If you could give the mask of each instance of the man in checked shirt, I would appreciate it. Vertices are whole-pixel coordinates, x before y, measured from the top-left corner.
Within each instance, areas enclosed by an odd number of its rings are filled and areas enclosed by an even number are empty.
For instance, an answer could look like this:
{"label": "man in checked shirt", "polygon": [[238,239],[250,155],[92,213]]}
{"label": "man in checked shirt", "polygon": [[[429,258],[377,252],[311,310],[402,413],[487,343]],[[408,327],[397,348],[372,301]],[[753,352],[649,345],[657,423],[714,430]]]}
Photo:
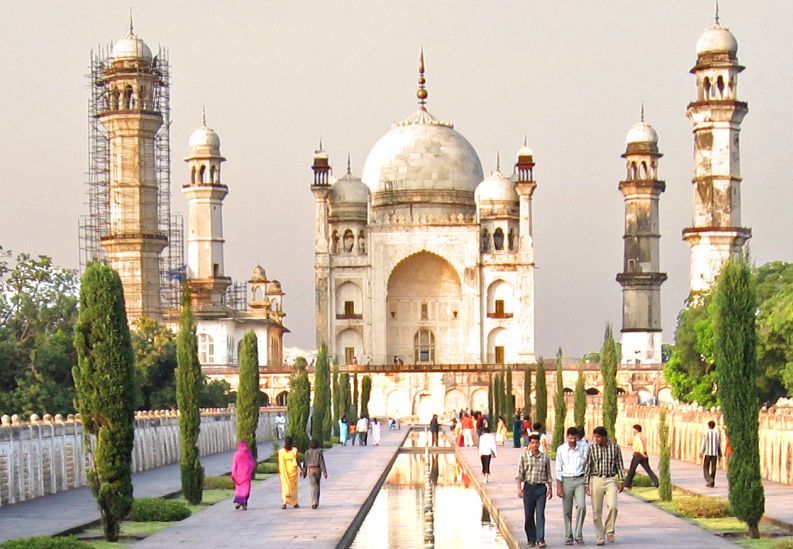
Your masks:
{"label": "man in checked shirt", "polygon": [[[584,471],[585,489],[587,495],[591,496],[594,526],[596,530],[597,545],[602,547],[607,539],[610,543],[615,541],[615,525],[617,514],[617,493],[624,490],[624,469],[621,451],[618,445],[609,439],[605,427],[600,426],[593,429],[595,443],[590,446]],[[604,529],[602,518],[604,497],[608,508]]]}
{"label": "man in checked shirt", "polygon": [[545,536],[545,520],[544,516],[546,501],[552,498],[552,480],[550,461],[547,455],[539,451],[540,435],[535,433],[529,436],[529,447],[520,455],[516,479],[518,496],[523,499],[524,511],[524,527],[528,540],[528,547],[546,547]]}

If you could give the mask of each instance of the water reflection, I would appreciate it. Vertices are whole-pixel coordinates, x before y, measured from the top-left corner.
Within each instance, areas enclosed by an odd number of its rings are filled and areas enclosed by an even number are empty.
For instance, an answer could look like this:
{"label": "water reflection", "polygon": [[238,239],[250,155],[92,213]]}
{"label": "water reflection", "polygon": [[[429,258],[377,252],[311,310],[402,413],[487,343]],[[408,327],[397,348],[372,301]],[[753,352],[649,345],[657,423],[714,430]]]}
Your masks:
{"label": "water reflection", "polygon": [[[382,489],[376,498],[351,547],[355,549],[406,548],[424,547],[423,519],[425,454],[399,454]],[[430,478],[436,486],[434,511],[435,539],[434,547],[439,549],[466,548],[506,549],[507,545],[492,522],[478,494],[470,485],[470,481],[453,454],[430,454]]]}
{"label": "water reflection", "polygon": [[[426,447],[431,439],[431,436],[428,430],[411,430],[402,447],[409,448],[414,448],[418,447],[422,448]],[[442,431],[439,436],[438,447],[447,448],[451,447],[450,443]]]}

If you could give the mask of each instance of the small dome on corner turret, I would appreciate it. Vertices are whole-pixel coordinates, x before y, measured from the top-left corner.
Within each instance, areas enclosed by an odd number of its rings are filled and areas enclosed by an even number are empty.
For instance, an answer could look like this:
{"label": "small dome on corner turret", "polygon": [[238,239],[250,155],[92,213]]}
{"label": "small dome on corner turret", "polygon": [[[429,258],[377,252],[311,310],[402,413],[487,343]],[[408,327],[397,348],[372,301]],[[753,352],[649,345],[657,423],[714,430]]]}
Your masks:
{"label": "small dome on corner turret", "polygon": [[259,283],[264,282],[268,282],[264,268],[260,265],[257,265],[253,270],[250,282]]}
{"label": "small dome on corner turret", "polygon": [[190,136],[189,141],[189,148],[208,147],[218,150],[220,147],[220,139],[217,133],[212,129],[203,124],[200,128],[196,129]]}
{"label": "small dome on corner turret", "polygon": [[717,23],[705,30],[698,40],[696,46],[697,55],[701,55],[707,53],[724,53],[737,54],[738,47],[737,40],[728,28],[722,26]]}
{"label": "small dome on corner turret", "polygon": [[658,137],[656,132],[651,125],[643,121],[641,121],[632,126],[626,136],[626,144],[645,143],[652,143],[657,144],[658,140]]}
{"label": "small dome on corner turret", "polygon": [[505,176],[498,170],[496,170],[476,187],[475,194],[477,203],[488,202],[519,202],[519,196],[516,191],[514,182]]}
{"label": "small dome on corner turret", "polygon": [[138,37],[130,28],[129,32],[112,47],[111,57],[114,61],[125,60],[144,59],[142,60],[152,61],[152,53],[150,49],[143,40]]}

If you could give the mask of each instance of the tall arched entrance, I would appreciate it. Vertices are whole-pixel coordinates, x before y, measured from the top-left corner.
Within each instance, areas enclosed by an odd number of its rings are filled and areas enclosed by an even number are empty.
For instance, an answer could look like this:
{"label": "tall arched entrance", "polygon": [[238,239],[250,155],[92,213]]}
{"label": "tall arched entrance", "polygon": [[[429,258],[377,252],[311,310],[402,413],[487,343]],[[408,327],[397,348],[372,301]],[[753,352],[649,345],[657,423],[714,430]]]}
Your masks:
{"label": "tall arched entrance", "polygon": [[455,269],[448,261],[433,253],[422,251],[406,258],[393,269],[389,278],[387,288],[386,327],[386,352],[389,360],[397,358],[407,363],[452,363],[463,362],[463,322],[461,318],[462,295],[460,279]]}

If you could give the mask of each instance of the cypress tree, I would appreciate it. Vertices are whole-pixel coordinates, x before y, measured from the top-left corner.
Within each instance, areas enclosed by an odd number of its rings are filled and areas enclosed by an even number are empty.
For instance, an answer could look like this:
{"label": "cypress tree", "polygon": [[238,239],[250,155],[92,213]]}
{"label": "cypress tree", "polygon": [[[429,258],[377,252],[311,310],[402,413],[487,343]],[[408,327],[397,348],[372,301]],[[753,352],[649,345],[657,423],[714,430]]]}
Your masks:
{"label": "cypress tree", "polygon": [[665,409],[661,409],[659,419],[660,460],[659,467],[659,496],[662,501],[672,501],[672,483],[671,478],[670,455],[669,427],[667,421],[667,413]]}
{"label": "cypress tree", "polygon": [[607,430],[609,437],[616,437],[615,428],[618,408],[617,401],[617,387],[616,378],[618,361],[616,343],[614,340],[611,325],[607,324],[605,331],[603,346],[601,350],[601,371],[603,379],[603,425]]}
{"label": "cypress tree", "polygon": [[494,404],[496,415],[503,415],[503,400],[502,377],[502,373],[497,373],[495,377],[494,384]]}
{"label": "cypress tree", "polygon": [[515,409],[513,394],[513,381],[512,370],[511,366],[507,366],[506,372],[505,393],[505,409],[504,418],[510,418],[514,416],[514,407]]}
{"label": "cypress tree", "polygon": [[351,418],[354,418],[355,422],[359,417],[360,404],[359,389],[359,384],[358,380],[357,373],[353,373],[353,383],[352,404],[351,402],[352,409]]}
{"label": "cypress tree", "polygon": [[350,419],[351,399],[349,375],[345,372],[341,372],[339,375],[339,412],[338,417],[341,418],[346,415],[349,423]]}
{"label": "cypress tree", "polygon": [[177,404],[179,411],[179,423],[181,447],[181,460],[180,467],[182,492],[186,500],[193,505],[201,503],[203,494],[204,469],[201,464],[197,444],[200,431],[200,414],[199,399],[203,384],[202,372],[198,359],[196,330],[192,313],[189,289],[185,288],[179,331],[176,338],[177,352],[176,387]]}
{"label": "cypress tree", "polygon": [[747,523],[751,538],[759,538],[758,524],[764,512],[764,491],[760,473],[759,450],[759,401],[756,388],[757,367],[756,348],[757,342],[756,321],[757,301],[750,268],[747,260],[734,258],[725,265],[718,280],[712,304],[714,312],[714,346],[718,380],[718,390],[727,431],[733,451],[727,473],[729,484],[729,498],[732,510],[736,517]]}
{"label": "cypress tree", "polygon": [[489,420],[492,425],[495,425],[497,420],[497,415],[494,404],[494,393],[493,376],[492,371],[489,375],[488,384],[488,414]]}
{"label": "cypress tree", "polygon": [[290,391],[287,397],[287,434],[292,437],[294,445],[300,452],[304,452],[308,447],[309,439],[307,428],[310,411],[310,397],[311,389],[306,367],[305,359],[295,360],[295,370],[290,378]]}
{"label": "cypress tree", "polygon": [[239,360],[237,401],[236,402],[237,440],[246,442],[254,457],[258,458],[258,453],[256,441],[256,433],[258,424],[260,404],[260,386],[257,336],[253,330],[249,330],[243,337],[241,345]]}
{"label": "cypress tree", "polygon": [[561,347],[558,350],[556,364],[556,392],[554,402],[555,416],[552,447],[554,451],[564,442],[565,424],[565,420],[567,412],[567,408],[565,399],[563,373],[563,355]]}
{"label": "cypress tree", "polygon": [[338,364],[334,361],[332,376],[332,383],[333,389],[332,393],[333,409],[333,432],[336,437],[340,435],[338,421],[343,415],[340,397],[341,396],[340,377],[339,368]]}
{"label": "cypress tree", "polygon": [[523,388],[524,392],[523,407],[523,417],[531,417],[531,385],[532,387],[531,379],[532,373],[528,366],[527,367],[524,373],[524,377]]}
{"label": "cypress tree", "polygon": [[329,438],[325,435],[326,418],[329,411],[330,401],[330,388],[329,384],[327,346],[324,342],[320,345],[315,364],[314,377],[314,399],[312,412],[312,420],[311,424],[312,430],[311,436],[316,439],[321,443]]}
{"label": "cypress tree", "polygon": [[[87,483],[98,503],[104,537],[109,541],[117,541],[121,522],[130,511],[133,499],[133,488],[131,480],[131,456],[134,439],[134,361],[121,281],[117,273],[108,266],[94,263],[87,267],[81,281],[79,311],[74,330],[74,344],[77,354],[77,363],[72,372],[76,390],[76,405],[81,415],[86,448],[91,458],[92,467],[87,473]],[[95,436],[95,447],[91,443],[91,436]]]}
{"label": "cypress tree", "polygon": [[547,419],[547,388],[546,375],[544,367],[544,361],[542,357],[539,357],[536,378],[536,415],[535,422],[538,422],[542,424],[544,429]]}
{"label": "cypress tree", "polygon": [[586,427],[586,410],[587,406],[585,384],[585,378],[583,368],[583,362],[578,363],[578,376],[576,384],[574,402],[574,422],[576,426],[584,428]]}
{"label": "cypress tree", "polygon": [[372,383],[372,378],[368,375],[364,375],[362,379],[361,400],[361,416],[369,417],[368,404],[370,399]]}

